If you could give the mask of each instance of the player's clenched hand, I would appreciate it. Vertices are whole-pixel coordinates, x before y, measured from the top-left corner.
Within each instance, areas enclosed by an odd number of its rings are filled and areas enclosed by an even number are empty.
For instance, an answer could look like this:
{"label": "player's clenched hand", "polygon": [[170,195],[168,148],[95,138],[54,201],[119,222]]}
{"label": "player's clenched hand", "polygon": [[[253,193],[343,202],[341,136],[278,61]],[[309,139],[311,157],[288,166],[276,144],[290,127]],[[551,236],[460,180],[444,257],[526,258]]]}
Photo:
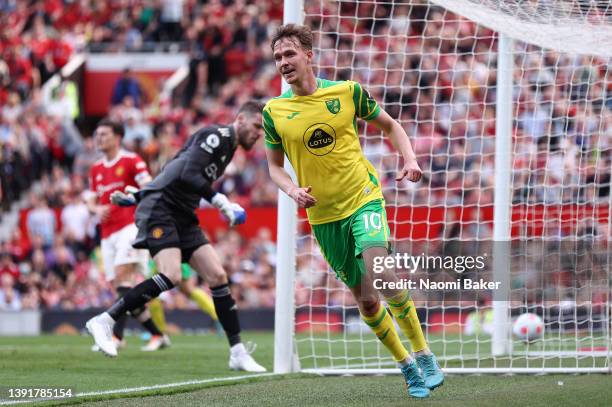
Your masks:
{"label": "player's clenched hand", "polygon": [[402,169],[397,173],[396,180],[398,182],[405,178],[412,182],[417,182],[421,179],[422,175],[422,171],[417,162],[416,159],[406,161]]}
{"label": "player's clenched hand", "polygon": [[311,207],[315,205],[317,201],[310,193],[313,187],[309,186],[304,188],[296,187],[293,188],[288,191],[288,195],[297,203],[299,207],[307,208]]}
{"label": "player's clenched hand", "polygon": [[220,193],[216,193],[212,198],[211,203],[220,210],[223,215],[228,222],[230,226],[233,226],[245,223],[246,221],[246,212],[239,204],[230,202],[225,195]]}

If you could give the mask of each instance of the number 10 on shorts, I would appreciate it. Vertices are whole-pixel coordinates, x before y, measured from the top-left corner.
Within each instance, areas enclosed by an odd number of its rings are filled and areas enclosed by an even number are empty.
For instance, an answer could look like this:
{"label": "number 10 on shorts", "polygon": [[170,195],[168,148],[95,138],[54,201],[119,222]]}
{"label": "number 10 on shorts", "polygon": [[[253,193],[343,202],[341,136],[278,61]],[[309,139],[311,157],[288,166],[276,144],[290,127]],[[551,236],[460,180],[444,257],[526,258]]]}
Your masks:
{"label": "number 10 on shorts", "polygon": [[373,230],[380,231],[382,227],[382,218],[380,213],[374,212],[366,213],[362,214],[366,232]]}

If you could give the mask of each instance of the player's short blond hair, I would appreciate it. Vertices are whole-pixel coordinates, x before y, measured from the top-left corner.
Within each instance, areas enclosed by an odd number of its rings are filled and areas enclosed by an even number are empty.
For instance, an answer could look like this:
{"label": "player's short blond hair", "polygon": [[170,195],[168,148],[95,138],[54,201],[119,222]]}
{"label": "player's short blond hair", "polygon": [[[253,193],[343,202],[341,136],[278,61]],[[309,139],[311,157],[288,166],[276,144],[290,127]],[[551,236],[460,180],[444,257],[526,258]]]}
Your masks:
{"label": "player's short blond hair", "polygon": [[292,24],[288,24],[278,27],[271,40],[271,47],[273,51],[276,43],[280,40],[284,38],[293,38],[297,39],[301,47],[305,50],[312,50],[313,42],[313,35],[311,30],[308,26]]}

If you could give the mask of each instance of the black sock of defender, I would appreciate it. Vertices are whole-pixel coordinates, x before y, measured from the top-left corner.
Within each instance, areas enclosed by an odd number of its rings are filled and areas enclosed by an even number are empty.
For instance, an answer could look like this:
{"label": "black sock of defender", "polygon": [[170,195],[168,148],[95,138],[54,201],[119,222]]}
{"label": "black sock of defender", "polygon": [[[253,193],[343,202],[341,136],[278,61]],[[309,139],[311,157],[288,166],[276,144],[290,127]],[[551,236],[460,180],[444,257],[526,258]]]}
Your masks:
{"label": "black sock of defender", "polygon": [[122,340],[124,336],[124,332],[127,320],[127,316],[124,314],[122,315],[121,315],[117,318],[113,327],[113,334],[117,339]]}
{"label": "black sock of defender", "polygon": [[130,312],[133,318],[137,319],[141,324],[151,335],[155,336],[159,336],[164,335],[155,324],[150,317],[142,323],[140,316],[148,309],[144,306],[131,311]]}
{"label": "black sock of defender", "polygon": [[120,315],[124,315],[128,312],[144,306],[148,302],[152,299],[157,297],[161,292],[170,290],[175,286],[164,274],[160,273],[151,278],[142,282],[131,289],[118,301],[107,310],[108,313],[116,322]]}
{"label": "black sock of defender", "polygon": [[218,316],[219,321],[223,327],[231,347],[241,342],[240,333],[240,327],[236,305],[231,295],[228,283],[214,288],[211,287],[211,290],[216,312]]}
{"label": "black sock of defender", "polygon": [[[115,325],[113,327],[113,335],[119,339],[123,339],[124,335],[125,326],[127,321],[127,317],[124,313],[124,315],[120,316],[116,319]],[[132,288],[127,286],[120,286],[116,288],[118,299],[119,300]]]}
{"label": "black sock of defender", "polygon": [[155,324],[151,318],[149,318],[149,319],[141,323],[142,325],[151,335],[156,336],[162,336],[163,334]]}

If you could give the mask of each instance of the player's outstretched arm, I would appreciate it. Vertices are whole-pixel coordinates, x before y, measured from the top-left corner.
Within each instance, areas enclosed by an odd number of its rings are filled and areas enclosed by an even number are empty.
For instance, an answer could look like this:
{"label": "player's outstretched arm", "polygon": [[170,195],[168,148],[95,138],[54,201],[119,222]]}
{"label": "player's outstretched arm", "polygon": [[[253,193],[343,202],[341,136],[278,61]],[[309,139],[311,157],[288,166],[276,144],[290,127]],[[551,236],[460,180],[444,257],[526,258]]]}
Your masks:
{"label": "player's outstretched arm", "polygon": [[284,152],[279,149],[274,149],[266,148],[266,153],[269,169],[270,176],[274,183],[284,192],[288,195],[301,207],[307,208],[315,205],[317,201],[315,197],[309,194],[312,190],[311,186],[305,187],[300,187],[296,186],[290,176],[284,168]]}
{"label": "player's outstretched arm", "polygon": [[399,181],[405,178],[412,182],[417,182],[421,179],[422,171],[417,162],[416,157],[407,134],[398,122],[389,116],[389,114],[381,108],[380,113],[373,119],[370,122],[385,133],[385,134],[391,141],[397,151],[402,155],[404,162],[403,166],[396,175],[396,180]]}

